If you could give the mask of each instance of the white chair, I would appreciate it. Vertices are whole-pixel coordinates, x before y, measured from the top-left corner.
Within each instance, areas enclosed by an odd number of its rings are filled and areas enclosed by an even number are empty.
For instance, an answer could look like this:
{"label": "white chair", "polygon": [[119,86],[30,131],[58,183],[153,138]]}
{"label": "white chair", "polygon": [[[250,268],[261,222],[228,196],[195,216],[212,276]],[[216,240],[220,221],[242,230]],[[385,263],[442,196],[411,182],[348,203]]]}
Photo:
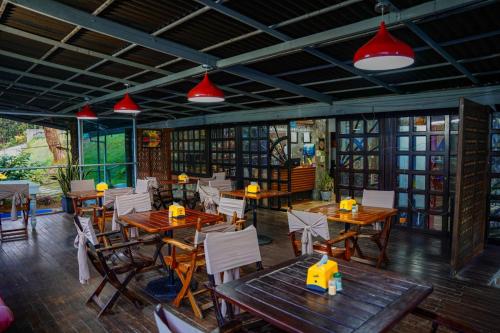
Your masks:
{"label": "white chair", "polygon": [[[75,199],[74,198],[73,203],[75,214],[81,214],[82,209],[86,212],[93,212],[93,220],[95,224],[97,221],[96,214],[96,210],[99,206],[97,199],[92,199],[83,201]],[[72,180],[70,184],[71,192],[78,192],[95,191],[95,184],[94,179],[86,179],[82,180]]]}
{"label": "white chair", "polygon": [[200,197],[200,201],[206,213],[217,214],[217,206],[219,205],[220,197],[220,191],[216,188],[208,186],[200,185],[198,192]]}
{"label": "white chair", "polygon": [[216,180],[225,180],[226,178],[226,173],[224,172],[213,173],[213,178]]}
{"label": "white chair", "polygon": [[[119,228],[118,221],[120,220],[120,216],[136,212],[140,212],[151,211],[152,207],[150,198],[149,193],[138,193],[134,194],[124,195],[116,197],[112,226],[112,230],[118,230]],[[132,228],[130,231],[130,237],[138,237],[138,232],[136,228]],[[120,223],[124,225],[121,221]]]}
{"label": "white chair", "polygon": [[383,208],[394,208],[394,203],[395,193],[394,191],[390,191],[368,190],[364,189],[363,191],[362,206],[367,206]]}
{"label": "white chair", "polygon": [[138,179],[136,180],[135,193],[139,194],[144,193],[150,193],[150,181],[145,179]]}
{"label": "white chair", "polygon": [[245,219],[244,221],[245,215],[245,207],[246,201],[243,199],[235,199],[223,197],[219,199],[219,204],[217,210],[218,214],[225,216],[225,220],[234,224],[236,224],[238,231],[244,227]]}
{"label": "white chair", "polygon": [[232,182],[230,179],[226,179],[224,180],[217,180],[209,181],[209,186],[217,188],[220,192],[229,191],[233,190],[232,189]]}
{"label": "white chair", "polygon": [[114,207],[115,201],[118,196],[133,194],[134,189],[130,187],[126,187],[124,188],[115,188],[109,189],[104,191],[103,199],[103,203],[101,209],[101,214],[97,219],[99,232],[104,232],[105,230],[106,219],[112,218],[114,213]]}
{"label": "white chair", "polygon": [[204,332],[196,328],[164,308],[161,304],[158,304],[155,309],[154,314],[155,319],[158,330],[159,333],[201,333]]}
{"label": "white chair", "polygon": [[204,241],[204,246],[206,266],[209,279],[209,286],[212,292],[217,319],[219,327],[224,326],[226,311],[231,319],[235,310],[230,306],[228,307],[224,302],[220,303],[213,290],[217,285],[239,278],[239,271],[240,267],[256,263],[258,269],[262,269],[262,260],[258,244],[257,233],[255,227],[250,226],[243,230],[234,232],[212,233],[208,233]]}
{"label": "white chair", "polygon": [[[2,227],[2,220],[0,217],[0,239],[2,242],[7,241],[23,239],[28,239],[28,232],[27,227],[28,223],[30,206],[29,185],[27,184],[0,184],[0,201],[4,203],[0,207],[0,213],[10,213],[10,221],[17,221],[18,217],[18,211],[21,210],[23,218],[22,221],[22,228],[17,228],[4,230]],[[10,205],[6,202],[10,199]]]}

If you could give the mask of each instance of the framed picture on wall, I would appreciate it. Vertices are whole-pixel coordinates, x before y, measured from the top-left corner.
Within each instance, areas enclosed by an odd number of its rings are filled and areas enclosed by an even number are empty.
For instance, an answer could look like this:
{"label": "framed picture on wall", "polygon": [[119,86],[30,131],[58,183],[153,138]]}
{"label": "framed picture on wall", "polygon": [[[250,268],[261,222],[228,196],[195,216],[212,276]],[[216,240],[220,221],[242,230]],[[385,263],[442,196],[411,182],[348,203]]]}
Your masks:
{"label": "framed picture on wall", "polygon": [[161,140],[161,131],[157,130],[145,130],[143,131],[142,140],[142,146],[148,148],[155,148],[160,146]]}
{"label": "framed picture on wall", "polygon": [[311,143],[311,137],[310,132],[303,132],[303,143]]}
{"label": "framed picture on wall", "polygon": [[293,131],[289,134],[291,134],[291,143],[298,143],[298,132]]}

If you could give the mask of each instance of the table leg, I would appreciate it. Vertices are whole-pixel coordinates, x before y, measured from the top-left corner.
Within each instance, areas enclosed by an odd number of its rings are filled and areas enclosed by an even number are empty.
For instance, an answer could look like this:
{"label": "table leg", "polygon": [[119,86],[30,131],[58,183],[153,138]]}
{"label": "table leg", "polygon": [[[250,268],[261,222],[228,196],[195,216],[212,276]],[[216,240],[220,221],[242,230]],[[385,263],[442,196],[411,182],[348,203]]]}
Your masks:
{"label": "table leg", "polygon": [[32,194],[30,200],[30,209],[31,221],[30,221],[32,229],[35,229],[36,227],[37,222],[36,215],[37,206],[36,199],[36,194]]}
{"label": "table leg", "polygon": [[379,248],[380,252],[377,261],[376,267],[379,268],[384,260],[387,264],[389,260],[386,254],[386,252],[387,246],[392,224],[392,216],[390,216],[385,219],[384,227],[380,235],[380,238],[376,241],[377,245]]}
{"label": "table leg", "polygon": [[[257,213],[258,201],[257,199],[253,199],[252,201],[251,199],[252,204],[253,224],[256,229],[257,229]],[[258,244],[261,245],[266,245],[272,243],[273,239],[267,236],[261,234],[259,235],[258,233]]]}

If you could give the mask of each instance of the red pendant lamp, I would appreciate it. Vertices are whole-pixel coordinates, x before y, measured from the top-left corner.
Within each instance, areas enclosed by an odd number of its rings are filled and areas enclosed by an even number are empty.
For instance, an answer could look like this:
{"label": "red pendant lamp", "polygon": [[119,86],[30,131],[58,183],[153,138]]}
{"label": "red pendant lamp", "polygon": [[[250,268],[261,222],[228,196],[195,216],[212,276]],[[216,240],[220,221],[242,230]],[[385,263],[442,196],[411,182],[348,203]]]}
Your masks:
{"label": "red pendant lamp", "polygon": [[190,90],[187,96],[189,101],[199,103],[212,103],[223,102],[225,99],[224,92],[211,82],[209,78],[207,73],[205,73],[204,77],[201,82],[197,84],[194,88]]}
{"label": "red pendant lamp", "polygon": [[98,119],[97,115],[95,113],[87,103],[80,111],[78,111],[76,115],[77,119],[88,120],[93,120]]}
{"label": "red pendant lamp", "polygon": [[134,102],[127,92],[121,100],[115,104],[114,108],[114,112],[118,113],[129,114],[136,114],[140,113],[140,109],[138,105]]}

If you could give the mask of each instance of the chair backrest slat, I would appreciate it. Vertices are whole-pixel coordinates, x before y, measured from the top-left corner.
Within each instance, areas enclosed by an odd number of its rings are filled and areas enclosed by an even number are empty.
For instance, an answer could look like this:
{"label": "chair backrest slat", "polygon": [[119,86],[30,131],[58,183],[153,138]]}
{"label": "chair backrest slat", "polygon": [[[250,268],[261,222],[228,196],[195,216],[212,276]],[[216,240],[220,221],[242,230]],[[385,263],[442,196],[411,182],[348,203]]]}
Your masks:
{"label": "chair backrest slat", "polygon": [[111,206],[114,204],[116,197],[124,195],[133,194],[133,188],[129,187],[124,187],[126,188],[115,188],[109,189],[104,191],[103,204],[106,206]]}
{"label": "chair backrest slat", "polygon": [[258,244],[257,233],[255,227],[250,226],[241,231],[217,233],[208,233],[205,238],[204,245],[206,265],[208,274],[212,275],[261,261],[261,257]]}
{"label": "chair backrest slat", "polygon": [[84,180],[72,180],[70,185],[71,189],[72,192],[89,191],[95,190],[95,184],[94,179],[86,179]]}
{"label": "chair backrest slat", "polygon": [[213,173],[213,178],[216,180],[225,180],[226,178],[226,173],[224,172]]}
{"label": "chair backrest slat", "polygon": [[236,212],[236,217],[242,219],[245,215],[245,199],[237,199],[222,197],[219,202],[218,211],[219,214],[225,214],[228,218],[228,222],[232,218],[234,213]]}
{"label": "chair backrest slat", "polygon": [[25,183],[27,184],[0,184],[0,199],[12,199],[12,198],[16,193],[20,195],[25,198],[29,197],[29,184]]}
{"label": "chair backrest slat", "polygon": [[144,193],[149,193],[150,187],[149,185],[150,183],[151,182],[145,179],[137,179],[136,182],[135,193],[139,194]]}
{"label": "chair backrest slat", "polygon": [[230,179],[227,179],[223,180],[217,180],[209,181],[209,186],[217,188],[218,190],[222,192],[225,191],[231,191],[232,189],[232,182]]}
{"label": "chair backrest slat", "polygon": [[152,207],[150,199],[149,193],[140,193],[136,194],[123,195],[116,197],[115,206],[116,212],[118,216],[119,216],[131,213],[132,211],[139,212],[143,212],[152,210]]}
{"label": "chair backrest slat", "polygon": [[385,208],[394,208],[394,201],[395,193],[394,191],[390,191],[368,190],[364,189],[363,192],[362,205],[367,206]]}
{"label": "chair backrest slat", "polygon": [[236,225],[230,222],[225,222],[227,223],[220,223],[203,227],[201,230],[196,230],[195,236],[194,239],[194,245],[197,246],[204,242],[205,239],[207,234],[217,232],[221,233],[222,232],[226,232],[235,231]]}

